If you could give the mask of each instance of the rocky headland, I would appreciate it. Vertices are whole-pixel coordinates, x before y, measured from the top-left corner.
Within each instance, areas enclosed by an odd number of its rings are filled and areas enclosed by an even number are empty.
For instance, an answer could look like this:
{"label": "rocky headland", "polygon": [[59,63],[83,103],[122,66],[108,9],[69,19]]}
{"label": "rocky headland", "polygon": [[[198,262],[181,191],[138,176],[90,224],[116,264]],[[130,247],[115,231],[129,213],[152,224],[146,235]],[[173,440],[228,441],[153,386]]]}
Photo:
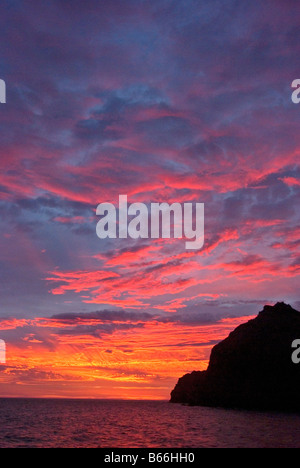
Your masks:
{"label": "rocky headland", "polygon": [[295,364],[291,357],[293,352],[292,345],[293,341],[300,338],[300,313],[285,303],[278,303],[273,306],[265,306],[257,317],[239,326],[224,340],[213,347],[208,367],[206,371],[195,371],[180,378],[171,394],[171,402],[195,405],[269,410],[300,411],[300,364]]}

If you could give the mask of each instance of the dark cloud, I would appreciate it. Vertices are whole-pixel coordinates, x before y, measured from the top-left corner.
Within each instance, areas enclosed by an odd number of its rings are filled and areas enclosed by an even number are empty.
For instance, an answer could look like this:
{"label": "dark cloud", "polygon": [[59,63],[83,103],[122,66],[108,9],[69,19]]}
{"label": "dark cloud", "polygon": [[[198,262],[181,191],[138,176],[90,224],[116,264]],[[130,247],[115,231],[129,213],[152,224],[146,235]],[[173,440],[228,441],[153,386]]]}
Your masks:
{"label": "dark cloud", "polygon": [[68,323],[72,324],[78,320],[81,321],[91,321],[112,322],[117,321],[125,322],[140,321],[144,322],[153,319],[153,315],[149,313],[145,312],[132,312],[121,310],[117,311],[111,310],[102,310],[104,311],[99,311],[84,313],[77,313],[57,314],[50,317],[53,319],[59,320],[67,324]]}
{"label": "dark cloud", "polygon": [[188,120],[180,117],[166,116],[155,119],[139,122],[136,127],[136,131],[139,135],[142,132],[146,141],[160,148],[172,147],[179,148],[184,147],[192,143],[197,134],[196,131]]}
{"label": "dark cloud", "polygon": [[[171,314],[153,314],[141,311],[133,312],[122,310],[117,311],[107,310],[94,312],[73,314],[72,313],[64,314],[56,314],[50,318],[62,323],[62,326],[67,326],[74,327],[74,333],[79,330],[81,331],[97,328],[104,331],[112,332],[119,327],[124,328],[128,325],[129,328],[139,327],[148,322],[169,323],[200,325],[215,323],[223,318],[228,316],[228,310],[214,314],[204,311],[178,312]],[[84,325],[85,322],[93,322],[93,325]]]}

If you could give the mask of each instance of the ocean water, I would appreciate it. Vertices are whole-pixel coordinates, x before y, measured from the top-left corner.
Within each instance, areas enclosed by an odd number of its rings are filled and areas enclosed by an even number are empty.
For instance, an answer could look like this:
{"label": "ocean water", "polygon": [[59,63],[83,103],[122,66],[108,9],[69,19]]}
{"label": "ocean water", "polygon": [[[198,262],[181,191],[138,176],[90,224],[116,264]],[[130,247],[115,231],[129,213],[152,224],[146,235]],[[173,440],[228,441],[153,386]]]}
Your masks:
{"label": "ocean water", "polygon": [[273,412],[260,412],[184,406],[161,401],[82,400],[28,399],[0,399],[0,448],[94,448],[98,447],[107,448],[278,448],[300,448],[300,414],[288,414]]}

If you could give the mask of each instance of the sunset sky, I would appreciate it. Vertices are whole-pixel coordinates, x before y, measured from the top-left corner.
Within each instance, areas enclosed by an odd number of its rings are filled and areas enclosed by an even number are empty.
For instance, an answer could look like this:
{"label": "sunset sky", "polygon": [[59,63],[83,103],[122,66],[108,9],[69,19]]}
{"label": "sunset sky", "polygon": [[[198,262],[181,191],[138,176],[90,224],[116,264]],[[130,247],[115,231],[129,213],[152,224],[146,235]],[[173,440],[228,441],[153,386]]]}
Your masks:
{"label": "sunset sky", "polygon": [[[0,78],[6,81],[8,103],[0,105],[0,338],[6,342],[8,360],[0,366],[0,396],[168,399],[173,386],[182,374],[207,367],[211,348],[237,326],[258,313],[264,305],[283,300],[299,310],[300,203],[300,105],[293,104],[291,82],[300,76],[300,2],[291,0],[183,0],[38,1],[2,0],[0,7]],[[205,246],[200,250],[186,250],[183,239],[99,239],[96,234],[96,207],[104,201],[117,205],[119,194],[127,194],[129,202],[205,203]]]}

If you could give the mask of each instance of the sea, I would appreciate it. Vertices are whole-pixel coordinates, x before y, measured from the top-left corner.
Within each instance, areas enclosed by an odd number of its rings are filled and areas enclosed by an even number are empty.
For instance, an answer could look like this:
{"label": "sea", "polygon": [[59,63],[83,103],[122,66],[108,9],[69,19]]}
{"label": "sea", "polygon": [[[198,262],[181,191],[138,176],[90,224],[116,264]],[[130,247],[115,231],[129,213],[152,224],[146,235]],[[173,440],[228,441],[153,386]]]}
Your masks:
{"label": "sea", "polygon": [[279,412],[263,412],[188,406],[161,401],[45,399],[0,399],[0,448],[178,448],[300,448],[300,414],[287,414]]}

